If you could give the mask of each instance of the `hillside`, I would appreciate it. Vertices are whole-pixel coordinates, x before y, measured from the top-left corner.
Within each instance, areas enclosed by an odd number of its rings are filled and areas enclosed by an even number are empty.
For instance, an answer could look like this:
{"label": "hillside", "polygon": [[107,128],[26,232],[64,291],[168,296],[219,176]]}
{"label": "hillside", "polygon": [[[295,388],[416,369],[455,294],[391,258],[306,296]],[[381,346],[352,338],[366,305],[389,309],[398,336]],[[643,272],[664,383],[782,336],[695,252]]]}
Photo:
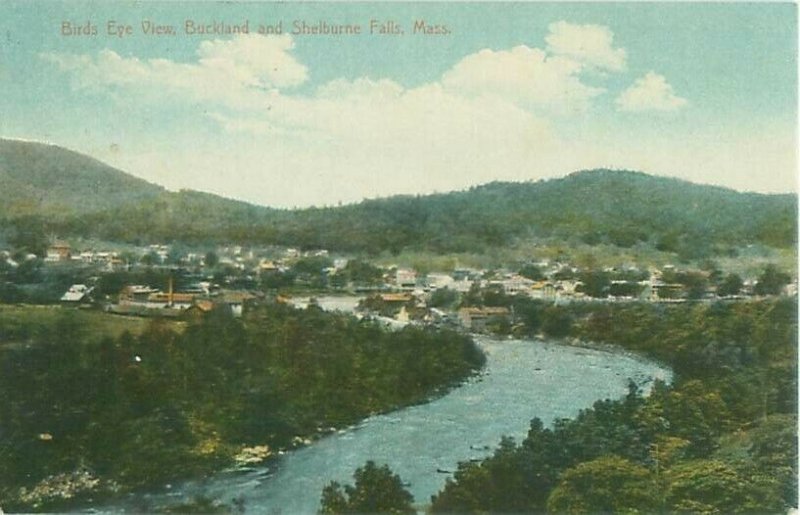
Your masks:
{"label": "hillside", "polygon": [[[730,248],[755,243],[776,247],[792,247],[796,241],[797,199],[795,194],[773,195],[747,193],[628,171],[598,170],[577,172],[563,178],[523,183],[491,183],[464,191],[424,196],[398,196],[341,207],[294,210],[275,210],[193,191],[169,192],[92,159],[57,147],[0,140],[0,217],[5,217],[6,233],[24,225],[28,231],[32,224],[30,216],[20,221],[19,215],[41,215],[33,224],[50,234],[80,236],[139,243],[156,242],[275,244],[373,254],[411,250],[439,252],[478,252],[530,239],[624,246],[646,245],[690,259],[727,252]],[[57,219],[43,218],[56,210],[60,215]]]}
{"label": "hillside", "polygon": [[277,231],[279,239],[303,246],[363,250],[373,253],[414,248],[442,252],[479,251],[510,244],[521,239],[546,239],[593,244],[604,243],[625,247],[643,244],[691,258],[711,253],[725,252],[725,248],[756,243],[779,247],[791,247],[795,241],[797,200],[795,195],[767,195],[747,193],[628,171],[593,170],[574,173],[564,178],[524,183],[493,183],[458,192],[427,196],[400,196],[336,208],[304,210],[285,220]]}
{"label": "hillside", "polygon": [[56,216],[61,215],[76,215],[112,209],[124,203],[137,202],[157,196],[163,192],[163,188],[134,177],[87,156],[56,146],[30,142],[0,139],[0,214],[7,216],[36,215]]}

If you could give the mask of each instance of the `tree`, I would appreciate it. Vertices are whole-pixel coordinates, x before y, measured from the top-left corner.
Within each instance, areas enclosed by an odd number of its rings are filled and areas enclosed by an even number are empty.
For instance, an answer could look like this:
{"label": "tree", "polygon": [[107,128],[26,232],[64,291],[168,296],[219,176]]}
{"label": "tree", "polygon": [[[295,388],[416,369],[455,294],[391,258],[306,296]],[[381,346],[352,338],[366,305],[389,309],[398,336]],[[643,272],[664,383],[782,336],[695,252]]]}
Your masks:
{"label": "tree", "polygon": [[741,290],[743,286],[743,281],[740,276],[734,273],[730,273],[732,274],[727,275],[720,285],[717,292],[719,296],[727,296],[734,295],[738,294]]}
{"label": "tree", "polygon": [[142,255],[140,259],[140,263],[146,266],[151,266],[162,263],[161,257],[154,251],[150,251],[149,253]]}
{"label": "tree", "polygon": [[461,462],[452,479],[448,479],[444,489],[432,498],[431,513],[539,513],[544,512],[547,495],[554,485],[563,459],[554,455],[561,449],[553,444],[553,433],[543,427],[537,418],[532,423],[531,433],[524,446],[517,446],[511,438],[504,437],[493,456],[479,464],[472,462]]}
{"label": "tree", "polygon": [[219,257],[214,251],[210,251],[205,254],[204,263],[207,268],[212,268],[216,267],[219,262]]}
{"label": "tree", "polygon": [[659,505],[658,492],[653,478],[649,470],[628,460],[611,455],[601,457],[592,461],[582,463],[564,472],[558,485],[551,493],[547,502],[548,512],[586,513],[646,512],[656,512]]}
{"label": "tree", "polygon": [[542,330],[549,336],[558,338],[568,336],[571,330],[573,321],[571,315],[566,311],[552,305],[544,310],[543,315]]}
{"label": "tree", "polygon": [[694,272],[679,273],[678,281],[686,287],[687,297],[694,300],[702,298],[706,291],[707,285],[707,279],[702,273]]}
{"label": "tree", "polygon": [[758,279],[755,289],[755,293],[758,295],[776,295],[780,293],[782,288],[791,281],[791,277],[787,274],[782,272],[774,265],[770,264],[765,269]]}
{"label": "tree", "polygon": [[48,245],[48,240],[45,230],[44,222],[41,218],[34,216],[27,216],[16,219],[13,223],[14,230],[8,239],[8,243],[15,249],[35,254],[40,257],[44,257],[46,253]]}
{"label": "tree", "polygon": [[343,270],[343,274],[353,283],[367,285],[378,285],[382,283],[383,279],[383,271],[379,268],[365,261],[357,260],[349,260]]}
{"label": "tree", "polygon": [[524,331],[528,334],[535,334],[540,330],[542,322],[542,314],[543,306],[539,303],[525,297],[517,297],[513,305],[516,321],[524,324]]}
{"label": "tree", "polygon": [[481,289],[479,281],[474,281],[471,285],[467,293],[462,295],[461,302],[461,307],[466,307],[481,306],[483,301]]}
{"label": "tree", "polygon": [[545,276],[537,266],[532,264],[526,264],[519,270],[518,274],[524,277],[535,281],[539,281],[545,279]]}
{"label": "tree", "polygon": [[720,460],[698,460],[682,463],[669,470],[667,477],[669,488],[666,499],[667,509],[672,512],[727,513],[755,512],[760,513],[775,513],[785,511],[786,507],[782,504],[778,491],[779,486],[776,481],[768,477],[750,476],[739,472],[732,466]]}
{"label": "tree", "polygon": [[601,271],[596,271],[592,270],[581,274],[580,278],[583,285],[583,291],[589,296],[597,298],[603,298],[607,297],[611,283],[608,273]]}
{"label": "tree", "polygon": [[446,287],[436,289],[433,293],[432,293],[428,303],[429,307],[446,307],[454,305],[458,299],[458,292]]}
{"label": "tree", "polygon": [[378,466],[371,460],[354,472],[355,486],[345,485],[343,491],[341,485],[336,482],[332,482],[324,488],[322,493],[320,513],[328,514],[343,513],[373,513],[412,514],[416,512],[412,506],[413,497],[404,487],[401,478],[392,472],[388,465]]}

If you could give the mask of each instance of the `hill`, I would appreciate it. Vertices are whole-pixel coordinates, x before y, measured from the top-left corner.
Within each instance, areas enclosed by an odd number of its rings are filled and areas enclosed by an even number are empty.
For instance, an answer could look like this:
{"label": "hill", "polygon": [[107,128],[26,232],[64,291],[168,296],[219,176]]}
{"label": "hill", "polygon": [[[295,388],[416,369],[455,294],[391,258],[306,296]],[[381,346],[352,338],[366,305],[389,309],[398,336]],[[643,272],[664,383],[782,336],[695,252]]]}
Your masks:
{"label": "hill", "polygon": [[778,247],[791,247],[795,242],[797,202],[796,195],[768,195],[748,193],[629,171],[595,170],[574,173],[564,178],[524,183],[492,183],[460,192],[426,196],[400,196],[336,208],[303,210],[284,220],[276,230],[278,239],[307,247],[342,248],[373,253],[384,251],[398,252],[404,249],[422,249],[437,252],[474,252],[511,244],[518,240],[541,239],[592,244],[605,243],[625,247],[648,245],[689,258],[722,252],[732,247],[757,243]]}
{"label": "hill", "polygon": [[398,196],[339,207],[292,210],[274,210],[195,191],[170,192],[79,154],[53,146],[0,140],[0,215],[9,234],[38,230],[64,237],[72,235],[138,243],[155,242],[274,244],[372,254],[418,250],[437,252],[478,252],[531,239],[621,246],[647,245],[691,259],[726,252],[732,247],[757,243],[775,247],[792,247],[796,241],[797,199],[795,194],[771,195],[748,193],[629,171],[599,170],[577,172],[563,178],[523,183],[496,182],[457,192],[424,196]]}
{"label": "hill", "polygon": [[87,156],[56,146],[23,141],[0,139],[0,202],[3,215],[9,217],[29,215],[56,216],[63,214],[71,216],[112,209],[126,203],[137,202],[155,197],[164,192],[163,188],[132,176]]}

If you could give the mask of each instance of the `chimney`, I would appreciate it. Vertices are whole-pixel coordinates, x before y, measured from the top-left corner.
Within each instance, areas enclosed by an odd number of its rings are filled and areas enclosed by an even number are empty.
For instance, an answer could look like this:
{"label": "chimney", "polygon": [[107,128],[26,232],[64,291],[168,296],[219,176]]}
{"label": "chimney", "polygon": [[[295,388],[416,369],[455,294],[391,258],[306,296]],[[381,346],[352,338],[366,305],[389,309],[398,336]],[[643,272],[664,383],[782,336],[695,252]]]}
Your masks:
{"label": "chimney", "polygon": [[173,307],[174,303],[174,298],[173,279],[172,275],[169,276],[168,293],[168,307]]}

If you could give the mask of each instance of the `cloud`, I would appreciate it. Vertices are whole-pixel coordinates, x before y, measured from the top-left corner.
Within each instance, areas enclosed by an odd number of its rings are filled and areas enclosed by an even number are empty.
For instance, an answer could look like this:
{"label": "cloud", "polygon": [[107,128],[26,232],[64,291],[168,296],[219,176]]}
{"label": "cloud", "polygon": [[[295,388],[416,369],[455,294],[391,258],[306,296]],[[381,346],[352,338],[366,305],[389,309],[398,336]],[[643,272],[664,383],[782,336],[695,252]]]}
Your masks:
{"label": "cloud", "polygon": [[369,78],[359,78],[354,80],[338,79],[333,80],[325,84],[318,88],[316,96],[321,99],[336,100],[345,100],[355,102],[367,100],[373,102],[381,102],[390,101],[398,98],[402,93],[404,89],[400,84],[388,79],[373,80]]}
{"label": "cloud", "polygon": [[[524,47],[499,52],[485,51],[464,59],[437,81],[410,88],[387,78],[336,79],[300,93],[291,89],[307,80],[307,70],[294,60],[288,40],[270,41],[271,37],[254,37],[201,43],[194,62],[124,57],[108,49],[91,55],[47,54],[41,56],[69,75],[75,90],[110,94],[123,107],[144,102],[176,109],[182,118],[172,120],[170,137],[139,134],[139,146],[131,142],[126,156],[109,156],[113,162],[149,179],[173,187],[186,186],[277,206],[318,204],[320,198],[349,201],[380,195],[461,188],[496,179],[523,180],[531,178],[531,164],[558,144],[549,123],[530,107],[543,110],[549,103],[583,108],[600,91],[581,84],[577,74],[581,66],[567,59],[547,57],[543,51]],[[518,72],[483,80],[480,74],[498,72],[505,67],[520,68]],[[255,49],[272,51],[271,59],[254,55]],[[221,181],[220,170],[229,170]],[[278,170],[292,170],[290,176]]]}
{"label": "cloud", "polygon": [[247,86],[266,88],[290,88],[304,83],[308,78],[307,68],[296,60],[290,53],[295,44],[289,34],[264,38],[257,35],[242,35],[230,40],[221,40],[203,41],[198,49],[199,65],[209,70],[230,75],[232,80]]}
{"label": "cloud", "polygon": [[510,50],[496,51],[486,49],[467,56],[443,75],[441,82],[444,87],[455,94],[478,96],[483,95],[494,95],[526,107],[541,108],[558,111],[582,111],[586,109],[593,98],[603,93],[603,89],[589,86],[581,82],[579,75],[583,65],[570,59],[556,56],[549,56],[542,50],[525,46],[517,46]]}
{"label": "cloud", "polygon": [[671,85],[666,81],[665,77],[650,70],[645,76],[636,80],[634,84],[620,94],[616,101],[617,106],[619,110],[633,112],[656,111],[668,112],[675,111],[688,105],[688,101],[676,95]]}
{"label": "cloud", "polygon": [[608,27],[597,25],[577,25],[562,21],[548,25],[550,33],[546,36],[547,50],[553,54],[568,57],[577,62],[588,66],[615,72],[623,71],[626,66],[626,51],[621,48],[613,48],[613,33]]}
{"label": "cloud", "polygon": [[197,63],[182,63],[166,59],[152,59],[144,60],[134,57],[123,57],[109,49],[100,50],[96,56],[61,53],[44,53],[39,56],[70,75],[73,89],[103,92],[125,101],[131,93],[155,102],[172,101],[221,104],[243,109],[261,106],[277,93],[304,83],[308,77],[307,68],[292,57],[293,41],[289,35],[270,37],[255,35],[242,35],[230,40],[203,41],[197,49]]}
{"label": "cloud", "polygon": [[[151,130],[130,129],[125,154],[104,156],[117,165],[168,187],[190,187],[265,204],[285,207],[356,200],[382,195],[452,190],[494,180],[523,180],[552,176],[597,164],[597,153],[589,153],[591,135],[571,141],[560,139],[557,129],[563,115],[586,113],[606,89],[584,82],[586,72],[616,72],[625,67],[625,50],[613,48],[613,35],[606,27],[570,25],[562,22],[551,25],[547,49],[520,46],[500,50],[484,49],[464,57],[430,83],[409,87],[389,78],[338,78],[313,88],[297,88],[309,81],[309,70],[294,57],[292,37],[253,35],[199,42],[194,61],[124,57],[108,49],[92,54],[47,53],[40,56],[69,75],[74,90],[108,95],[116,101],[120,111],[133,114],[119,123],[128,129],[142,104],[170,109],[169,130],[154,123]],[[662,77],[662,95],[651,92],[649,106],[686,102],[676,97]],[[626,92],[632,105],[644,106],[643,94]],[[562,39],[572,31],[584,43],[572,45]],[[648,86],[647,76],[632,87]]]}

